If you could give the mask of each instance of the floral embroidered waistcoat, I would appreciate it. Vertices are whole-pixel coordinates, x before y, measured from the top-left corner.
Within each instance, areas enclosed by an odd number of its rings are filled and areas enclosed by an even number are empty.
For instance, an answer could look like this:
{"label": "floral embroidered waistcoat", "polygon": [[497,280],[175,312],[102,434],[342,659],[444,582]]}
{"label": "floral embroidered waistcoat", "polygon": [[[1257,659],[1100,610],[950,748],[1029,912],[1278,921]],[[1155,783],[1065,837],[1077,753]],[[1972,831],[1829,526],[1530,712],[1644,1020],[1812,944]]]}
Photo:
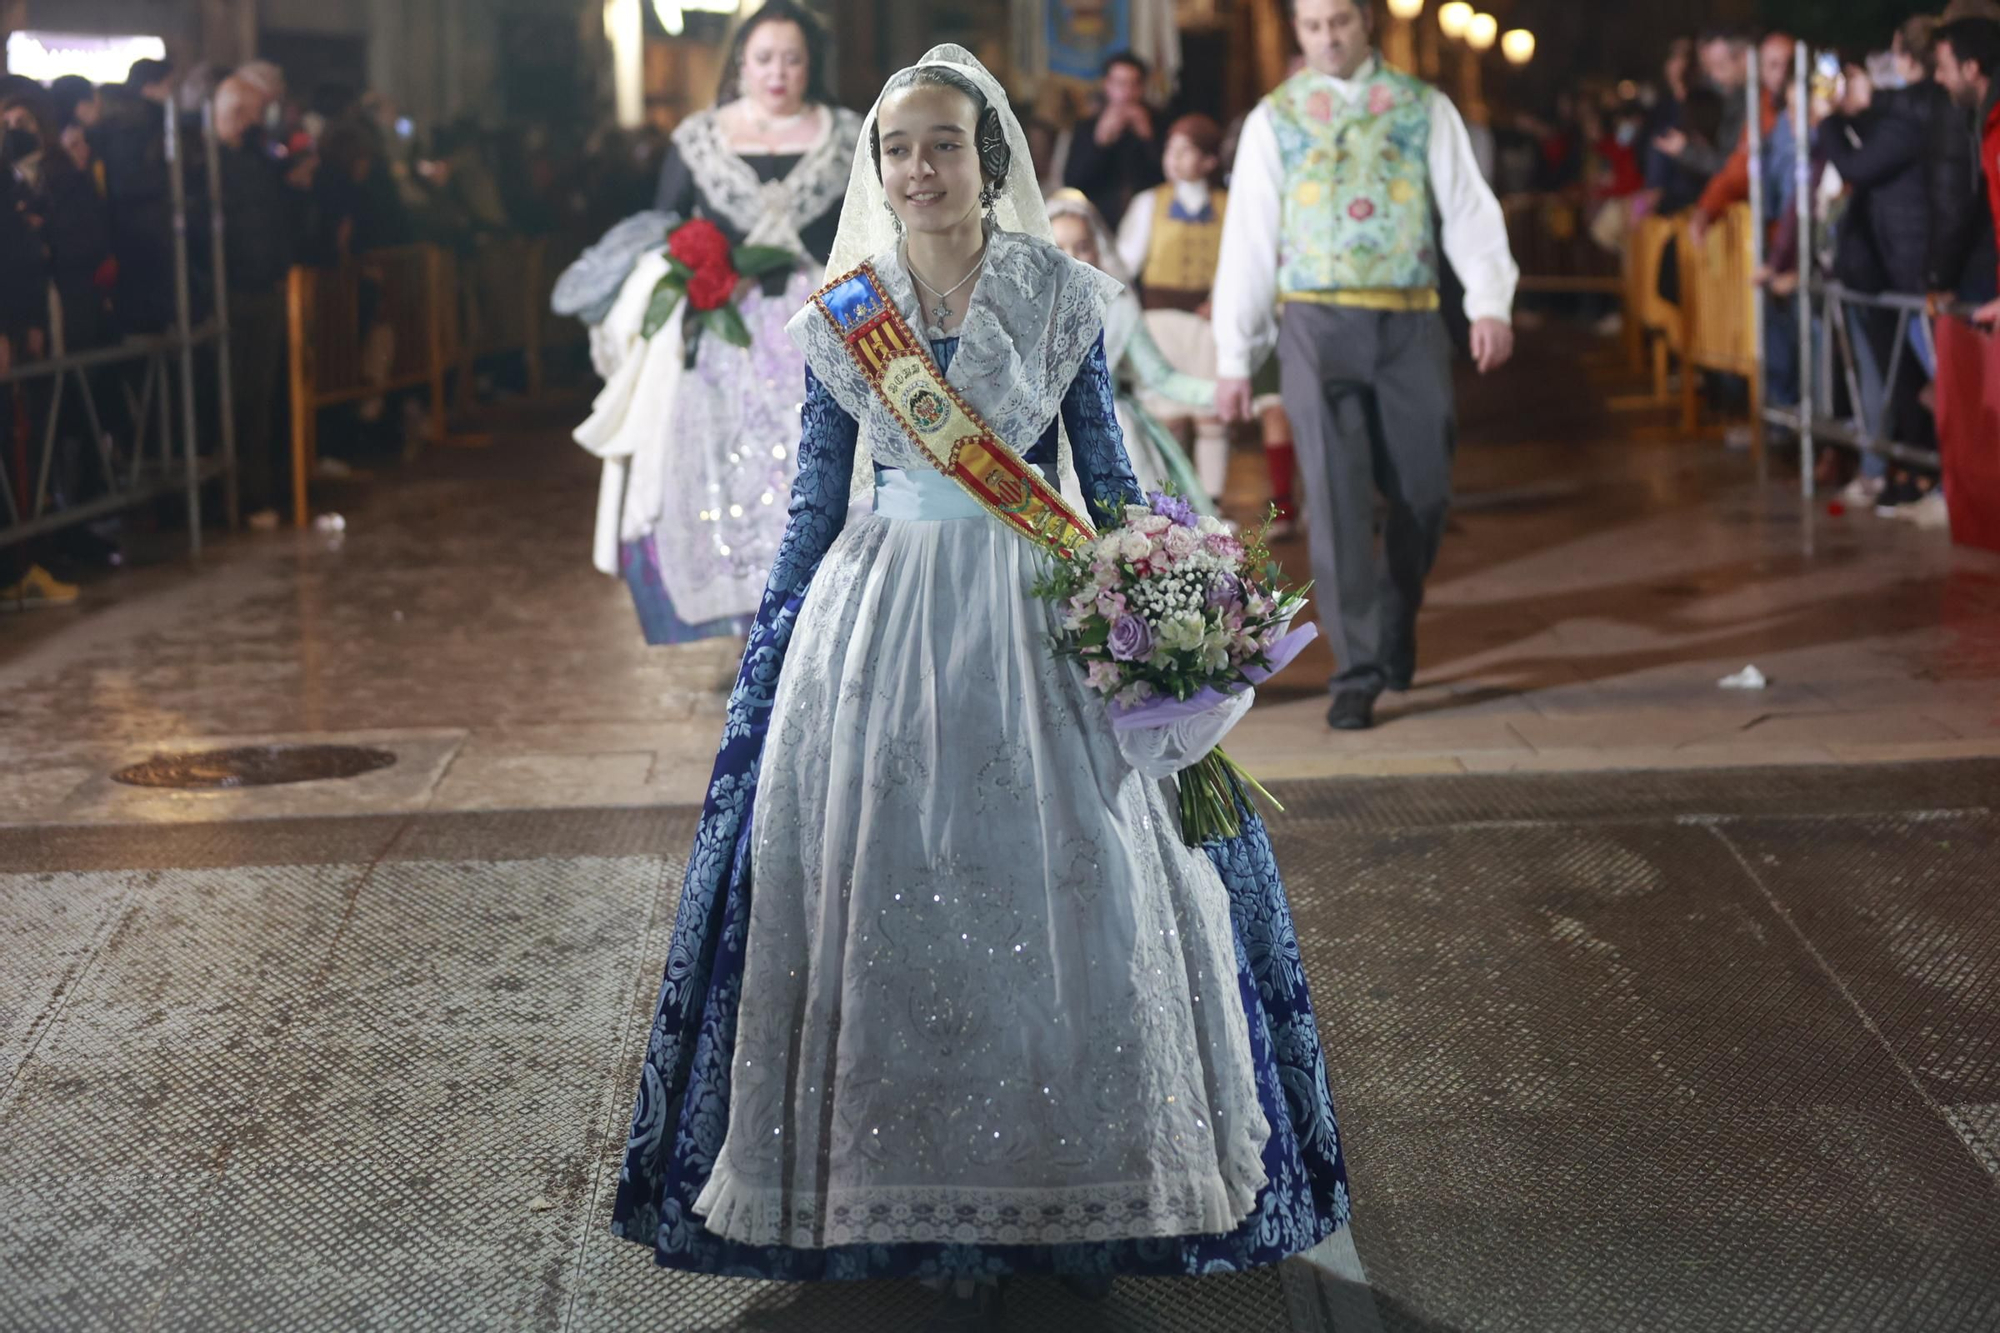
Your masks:
{"label": "floral embroidered waistcoat", "polygon": [[1283,166],[1279,284],[1281,296],[1354,290],[1435,289],[1438,274],[1431,225],[1432,198],[1429,178],[1430,86],[1379,64],[1350,101],[1325,76],[1304,69],[1269,95],[1269,111]]}

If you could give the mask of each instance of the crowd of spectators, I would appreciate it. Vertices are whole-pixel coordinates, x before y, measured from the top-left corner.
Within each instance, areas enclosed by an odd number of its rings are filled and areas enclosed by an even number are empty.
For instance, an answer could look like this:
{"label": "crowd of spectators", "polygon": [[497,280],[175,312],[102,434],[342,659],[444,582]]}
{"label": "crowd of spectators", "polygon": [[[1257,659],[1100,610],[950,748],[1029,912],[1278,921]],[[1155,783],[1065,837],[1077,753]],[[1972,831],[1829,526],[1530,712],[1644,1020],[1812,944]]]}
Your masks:
{"label": "crowd of spectators", "polygon": [[[1993,0],[1954,0],[1941,13],[1914,16],[1882,36],[1881,49],[1811,55],[1806,148],[1815,227],[1802,246],[1797,223],[1798,140],[1794,105],[1796,41],[1790,34],[1715,30],[1672,44],[1651,87],[1599,88],[1564,101],[1551,119],[1522,118],[1514,136],[1526,151],[1500,150],[1501,190],[1570,191],[1585,202],[1589,234],[1611,250],[1623,249],[1637,220],[1650,214],[1687,218],[1695,240],[1750,193],[1749,83],[1753,61],[1758,77],[1767,263],[1757,277],[1765,304],[1766,401],[1781,407],[1799,398],[1800,251],[1850,293],[1922,299],[1924,314],[1849,303],[1842,330],[1815,332],[1850,350],[1855,372],[1851,403],[1845,375],[1836,390],[1879,438],[1935,449],[1929,320],[1950,311],[1990,326],[2000,323],[1995,221],[2000,185],[2000,4]],[[1878,452],[1822,454],[1820,481],[1845,488],[1845,502],[1938,528],[1946,523],[1945,499],[1934,475],[1891,464]],[[1662,296],[1675,298],[1680,257],[1671,247],[1658,279]]]}
{"label": "crowd of spectators", "polygon": [[[282,420],[286,336],[284,278],[295,264],[332,266],[379,249],[425,240],[468,253],[490,236],[597,227],[644,202],[663,139],[604,131],[587,141],[565,142],[545,124],[449,122],[421,139],[387,98],[350,87],[323,84],[302,95],[270,61],[178,72],[163,60],[141,59],[121,84],[98,86],[72,75],[44,84],[19,76],[0,76],[0,369],[85,352],[168,331],[178,320],[166,121],[175,118],[184,150],[192,324],[208,319],[214,296],[201,113],[211,110],[218,148],[233,386],[240,506],[254,528],[275,527],[288,458]],[[78,388],[52,377],[0,386],[0,455],[20,504],[55,396]],[[41,555],[97,551],[103,543],[79,533],[0,548],[0,609],[66,601],[75,592],[38,562]],[[108,486],[82,403],[63,402],[51,495],[57,507],[85,501]],[[119,382],[131,368],[115,365],[90,371],[91,407],[121,462],[138,427]],[[217,405],[202,398],[202,448],[214,448]]]}

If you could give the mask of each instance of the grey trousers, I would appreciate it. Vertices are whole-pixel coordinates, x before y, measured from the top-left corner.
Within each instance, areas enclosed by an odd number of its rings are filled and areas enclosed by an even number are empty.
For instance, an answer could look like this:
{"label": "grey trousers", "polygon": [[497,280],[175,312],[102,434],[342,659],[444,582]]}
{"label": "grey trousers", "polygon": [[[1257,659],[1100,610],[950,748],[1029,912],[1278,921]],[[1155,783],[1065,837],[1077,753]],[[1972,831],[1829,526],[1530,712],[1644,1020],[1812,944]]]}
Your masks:
{"label": "grey trousers", "polygon": [[[1329,686],[1336,693],[1408,688],[1416,667],[1415,625],[1426,578],[1434,562],[1447,522],[1455,431],[1450,343],[1442,317],[1433,312],[1385,312],[1330,305],[1289,302],[1283,310],[1278,348],[1283,402],[1293,429],[1309,532],[1309,551],[1321,624],[1339,664]],[[1378,532],[1378,494],[1384,504]]]}

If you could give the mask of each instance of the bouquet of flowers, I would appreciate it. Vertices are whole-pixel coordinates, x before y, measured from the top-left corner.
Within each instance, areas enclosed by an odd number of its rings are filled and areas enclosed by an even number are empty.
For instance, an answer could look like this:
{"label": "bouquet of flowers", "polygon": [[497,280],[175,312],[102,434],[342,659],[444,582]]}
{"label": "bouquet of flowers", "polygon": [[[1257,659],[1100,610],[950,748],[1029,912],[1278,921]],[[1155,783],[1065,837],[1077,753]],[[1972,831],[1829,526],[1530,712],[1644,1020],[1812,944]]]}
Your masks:
{"label": "bouquet of flowers", "polygon": [[1055,603],[1061,615],[1055,650],[1083,664],[1088,685],[1107,697],[1122,751],[1143,771],[1178,777],[1183,839],[1191,846],[1241,833],[1235,794],[1239,782],[1271,802],[1270,794],[1214,745],[1247,708],[1255,686],[1286,666],[1316,635],[1314,626],[1290,627],[1305,601],[1305,588],[1287,589],[1265,543],[1270,521],[1240,538],[1217,518],[1200,515],[1172,493],[1153,493],[1144,505],[1127,506],[1121,522],[1064,559],[1035,591]]}
{"label": "bouquet of flowers", "polygon": [[740,281],[790,267],[799,261],[794,253],[778,246],[732,246],[714,222],[698,217],[671,229],[668,234],[669,270],[654,287],[642,325],[642,336],[650,338],[665,325],[685,298],[690,311],[683,323],[684,338],[691,352],[703,330],[712,330],[734,346],[749,347],[752,337],[731,300]]}

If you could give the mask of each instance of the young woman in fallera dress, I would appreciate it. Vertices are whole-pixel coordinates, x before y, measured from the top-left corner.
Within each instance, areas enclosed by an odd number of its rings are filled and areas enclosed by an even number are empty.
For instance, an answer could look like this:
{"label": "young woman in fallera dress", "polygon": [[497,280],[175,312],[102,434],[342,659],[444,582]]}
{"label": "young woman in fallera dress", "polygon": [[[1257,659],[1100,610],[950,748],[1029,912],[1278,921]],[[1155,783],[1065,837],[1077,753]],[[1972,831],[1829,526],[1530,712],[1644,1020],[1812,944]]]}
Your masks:
{"label": "young woman in fallera dress", "polygon": [[[860,122],[852,112],[832,105],[828,89],[829,42],[816,17],[790,0],[772,0],[743,20],[729,45],[716,107],[692,114],[678,126],[662,168],[655,210],[628,221],[650,237],[642,256],[619,255],[630,270],[616,301],[593,332],[593,351],[608,382],[575,438],[605,460],[594,559],[603,572],[621,574],[629,585],[647,641],[658,645],[747,632],[787,524],[785,502],[795,471],[802,358],[784,332],[784,323],[812,292],[834,239]],[[732,300],[751,338],[747,349],[712,336],[687,339],[687,302],[649,339],[641,333],[656,284],[667,271],[666,228],[698,218],[714,223],[731,245],[777,246],[798,257],[793,264],[742,284]]]}
{"label": "young woman in fallera dress", "polygon": [[[1050,647],[1052,610],[1031,592],[1049,558],[933,465],[881,399],[833,318],[834,284],[788,325],[808,364],[799,471],[786,532],[747,647],[683,891],[614,1210],[613,1230],[681,1269],[784,1280],[920,1277],[944,1287],[941,1326],[978,1327],[993,1317],[1005,1275],[1044,1272],[1101,1295],[1115,1274],[1200,1274],[1268,1264],[1316,1245],[1347,1221],[1348,1205],[1338,1132],[1290,916],[1262,822],[1246,806],[1241,837],[1190,850],[1181,840],[1171,788],[1139,776],[1121,757],[1102,701]],[[1101,527],[1138,495],[1121,447],[1100,329],[1118,284],[1055,249],[1022,134],[998,85],[968,52],[946,45],[890,80],[863,130],[830,277],[867,265],[884,304],[894,304],[964,404],[1054,483],[1069,471]]]}

